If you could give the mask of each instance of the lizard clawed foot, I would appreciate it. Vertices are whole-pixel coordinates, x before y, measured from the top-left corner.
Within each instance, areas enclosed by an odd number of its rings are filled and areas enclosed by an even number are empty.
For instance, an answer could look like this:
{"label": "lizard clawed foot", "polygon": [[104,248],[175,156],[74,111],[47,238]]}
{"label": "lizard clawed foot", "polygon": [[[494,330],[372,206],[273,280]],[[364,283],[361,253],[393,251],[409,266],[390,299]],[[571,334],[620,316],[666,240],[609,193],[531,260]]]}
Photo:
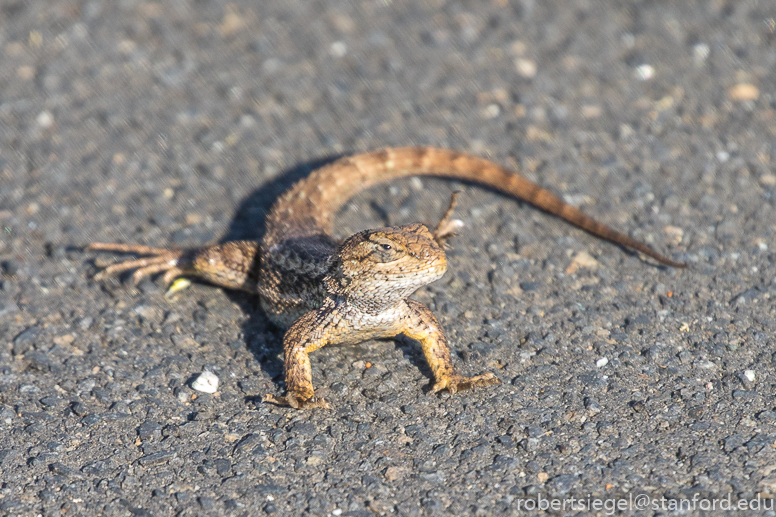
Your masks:
{"label": "lizard clawed foot", "polygon": [[492,373],[486,373],[484,374],[470,377],[466,377],[458,374],[453,374],[436,382],[432,388],[431,393],[436,393],[446,388],[451,395],[459,391],[500,383],[500,380]]}
{"label": "lizard clawed foot", "polygon": [[456,231],[463,227],[464,224],[461,220],[452,218],[453,213],[457,202],[457,198],[461,191],[457,191],[452,193],[449,206],[442,218],[437,225],[433,233],[434,240],[444,249],[448,247],[447,240],[448,240],[456,235]]}
{"label": "lizard clawed foot", "polygon": [[99,281],[111,275],[128,271],[135,270],[132,276],[132,282],[137,285],[143,278],[157,273],[164,272],[163,278],[165,285],[170,285],[174,279],[186,273],[180,264],[184,251],[180,250],[171,250],[140,245],[136,245],[101,243],[91,243],[84,249],[91,250],[124,253],[131,253],[148,256],[141,258],[119,262],[110,265],[95,275],[94,279]]}
{"label": "lizard clawed foot", "polygon": [[282,406],[289,406],[298,410],[316,408],[331,409],[330,404],[322,397],[311,396],[306,398],[300,394],[292,392],[288,392],[285,397],[278,397],[272,394],[266,394],[262,399],[263,402],[267,402]]}

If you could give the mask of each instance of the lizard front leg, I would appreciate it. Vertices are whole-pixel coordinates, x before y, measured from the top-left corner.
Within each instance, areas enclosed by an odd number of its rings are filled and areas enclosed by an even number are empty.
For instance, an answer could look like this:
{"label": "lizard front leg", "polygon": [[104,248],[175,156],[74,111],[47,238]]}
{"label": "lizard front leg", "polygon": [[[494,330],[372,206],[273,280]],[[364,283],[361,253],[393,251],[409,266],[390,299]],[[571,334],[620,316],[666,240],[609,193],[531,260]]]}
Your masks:
{"label": "lizard front leg", "polygon": [[312,381],[312,372],[309,354],[328,344],[336,342],[338,336],[346,332],[347,326],[344,320],[340,319],[336,309],[325,306],[323,308],[309,312],[296,320],[287,331],[284,337],[284,369],[287,394],[281,398],[271,394],[267,394],[263,397],[263,401],[285,406],[290,406],[296,409],[317,408],[330,408],[329,403],[321,397],[316,397]]}
{"label": "lizard front leg", "polygon": [[435,383],[432,389],[433,394],[445,389],[452,394],[462,390],[499,383],[499,379],[492,373],[468,377],[459,374],[455,369],[452,363],[450,352],[446,339],[437,319],[428,307],[414,300],[406,300],[409,311],[409,315],[404,322],[401,333],[410,338],[419,341],[425,356],[434,376]]}

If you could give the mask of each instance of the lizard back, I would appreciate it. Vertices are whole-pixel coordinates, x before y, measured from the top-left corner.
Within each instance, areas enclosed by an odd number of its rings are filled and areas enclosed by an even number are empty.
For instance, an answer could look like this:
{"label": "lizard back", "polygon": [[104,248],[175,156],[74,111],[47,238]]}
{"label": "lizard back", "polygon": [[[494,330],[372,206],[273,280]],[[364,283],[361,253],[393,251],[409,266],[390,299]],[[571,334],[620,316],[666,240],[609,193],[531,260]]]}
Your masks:
{"label": "lizard back", "polygon": [[263,244],[265,250],[276,248],[279,243],[301,238],[324,239],[331,235],[335,214],[353,195],[374,185],[394,179],[412,176],[430,176],[451,178],[485,186],[530,204],[606,241],[641,252],[663,264],[675,267],[686,267],[686,264],[669,259],[648,246],[595,220],[532,181],[508,169],[483,158],[451,150],[425,147],[390,148],[343,158],[321,168],[295,184],[275,202],[267,218],[267,226]]}

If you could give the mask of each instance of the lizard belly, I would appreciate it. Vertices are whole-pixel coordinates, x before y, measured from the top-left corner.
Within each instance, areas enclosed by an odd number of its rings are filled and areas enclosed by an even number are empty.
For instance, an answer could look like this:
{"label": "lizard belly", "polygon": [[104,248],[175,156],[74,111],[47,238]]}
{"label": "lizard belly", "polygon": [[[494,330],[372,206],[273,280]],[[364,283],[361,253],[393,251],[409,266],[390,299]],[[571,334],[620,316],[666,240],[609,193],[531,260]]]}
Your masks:
{"label": "lizard belly", "polygon": [[402,302],[393,307],[374,314],[362,311],[353,305],[346,302],[336,304],[336,319],[347,322],[348,331],[337,336],[331,343],[338,345],[354,345],[371,339],[392,338],[402,333],[403,323],[408,314],[406,303]]}

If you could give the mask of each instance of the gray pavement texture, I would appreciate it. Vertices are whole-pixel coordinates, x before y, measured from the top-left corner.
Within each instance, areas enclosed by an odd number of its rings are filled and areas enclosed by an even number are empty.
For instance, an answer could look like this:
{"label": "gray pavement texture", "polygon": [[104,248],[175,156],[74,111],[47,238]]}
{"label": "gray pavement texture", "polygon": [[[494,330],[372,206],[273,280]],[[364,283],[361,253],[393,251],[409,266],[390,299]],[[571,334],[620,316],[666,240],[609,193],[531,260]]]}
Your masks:
{"label": "gray pavement texture", "polygon": [[[269,1],[3,0],[0,11],[0,515],[522,515],[525,498],[647,496],[693,499],[730,496],[733,502],[776,494],[775,319],[776,4],[765,1],[626,2],[501,0]],[[496,372],[503,384],[454,396],[428,396],[429,373],[415,344],[401,340],[319,350],[312,357],[315,380],[335,409],[297,412],[259,402],[264,392],[282,392],[281,333],[267,322],[252,297],[197,283],[169,301],[159,283],[94,282],[91,276],[111,258],[78,251],[91,240],[191,247],[224,239],[258,237],[271,200],[310,169],[339,155],[402,145],[434,145],[468,151],[516,168],[606,222],[692,265],[683,271],[657,267],[525,206],[476,187],[466,187],[457,213],[467,226],[453,242],[447,276],[415,295],[438,314],[455,351],[455,362],[464,373]],[[340,236],[368,227],[417,221],[436,222],[457,184],[422,179],[402,181],[360,194],[341,213]],[[221,379],[218,394],[193,392],[191,379],[207,368]],[[607,514],[577,507],[556,514]],[[649,506],[644,515],[673,513]]]}

